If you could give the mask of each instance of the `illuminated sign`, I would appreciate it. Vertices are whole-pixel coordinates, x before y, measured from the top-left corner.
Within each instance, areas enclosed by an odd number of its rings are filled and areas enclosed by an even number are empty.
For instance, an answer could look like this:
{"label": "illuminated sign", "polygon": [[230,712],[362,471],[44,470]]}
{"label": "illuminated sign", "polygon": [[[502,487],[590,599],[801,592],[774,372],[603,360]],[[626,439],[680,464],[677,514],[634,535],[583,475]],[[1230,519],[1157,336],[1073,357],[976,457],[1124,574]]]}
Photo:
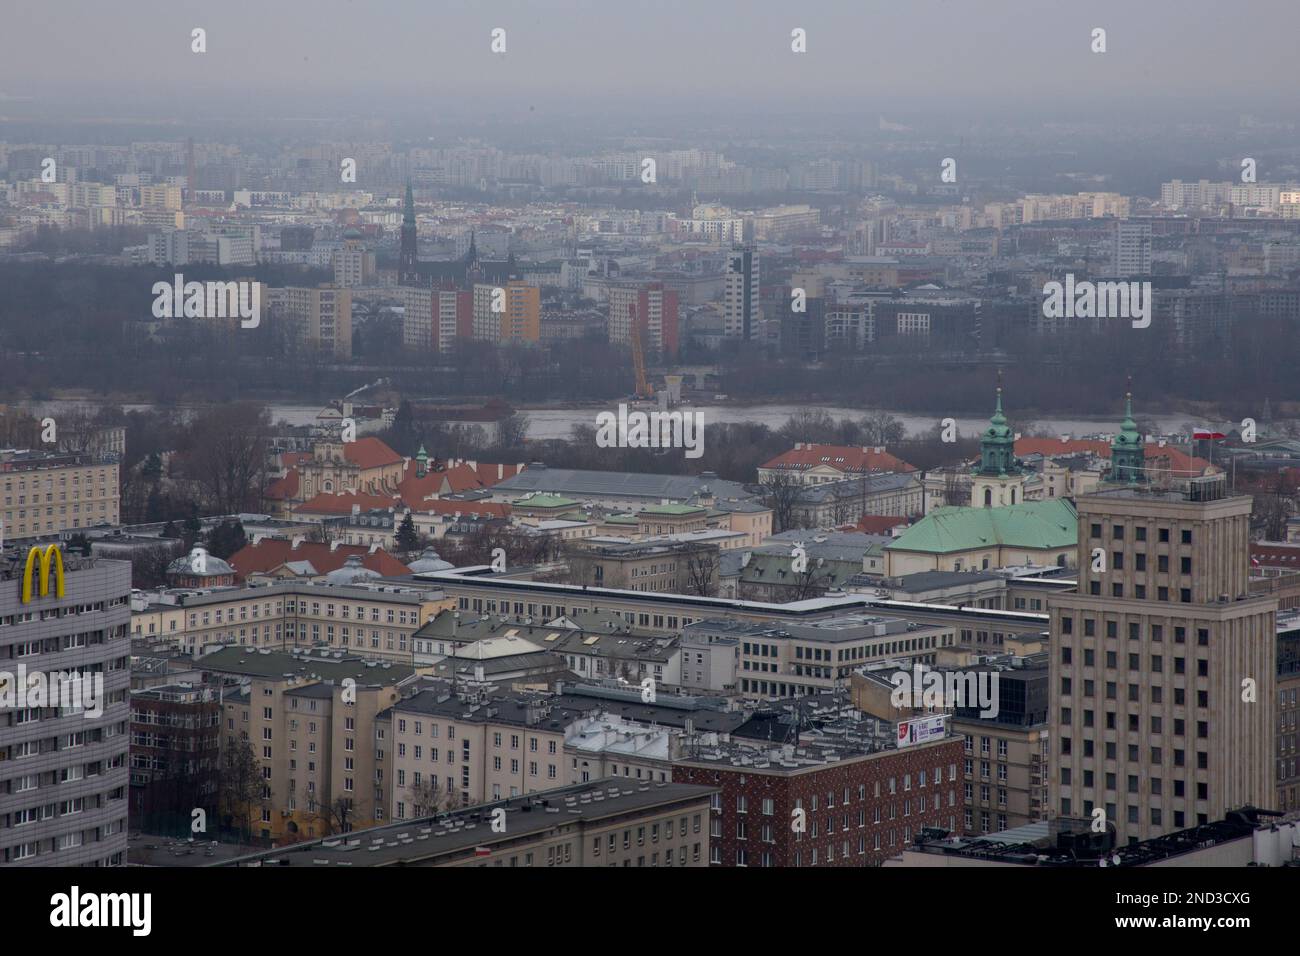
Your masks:
{"label": "illuminated sign", "polygon": [[55,576],[55,593],[57,597],[63,597],[65,593],[64,566],[58,545],[50,544],[43,551],[38,547],[33,547],[29,550],[22,579],[21,603],[30,603],[33,595],[33,572],[39,570],[39,596],[47,596],[49,592],[51,565]]}

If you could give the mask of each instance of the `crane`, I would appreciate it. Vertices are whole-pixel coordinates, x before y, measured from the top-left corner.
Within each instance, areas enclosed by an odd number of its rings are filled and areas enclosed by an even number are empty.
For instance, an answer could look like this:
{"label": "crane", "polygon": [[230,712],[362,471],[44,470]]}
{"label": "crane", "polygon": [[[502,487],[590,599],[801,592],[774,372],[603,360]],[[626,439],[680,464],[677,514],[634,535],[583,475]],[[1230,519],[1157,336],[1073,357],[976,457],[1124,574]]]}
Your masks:
{"label": "crane", "polygon": [[630,308],[630,336],[636,381],[634,399],[650,399],[654,397],[647,380],[640,323],[638,321],[636,307],[634,303]]}

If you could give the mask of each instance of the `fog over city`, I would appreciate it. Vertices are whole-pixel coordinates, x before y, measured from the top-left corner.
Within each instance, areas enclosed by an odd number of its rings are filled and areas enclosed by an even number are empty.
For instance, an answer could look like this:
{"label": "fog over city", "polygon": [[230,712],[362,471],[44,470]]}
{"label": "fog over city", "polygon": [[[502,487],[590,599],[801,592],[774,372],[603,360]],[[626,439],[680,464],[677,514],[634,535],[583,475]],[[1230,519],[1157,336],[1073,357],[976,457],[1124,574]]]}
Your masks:
{"label": "fog over city", "polygon": [[[1292,928],[1279,871],[1300,866],[1300,145],[1294,2],[1189,0],[42,0],[0,13],[0,894],[11,928],[99,929],[191,947],[220,907],[256,900],[265,914],[217,923],[239,942],[376,950],[436,924],[532,945],[646,879],[710,909],[705,925],[740,929],[754,907],[726,913],[749,868],[819,871],[818,903],[866,899],[884,945],[967,947],[993,920],[1033,955],[1066,932],[1188,929],[1240,947],[1239,930]],[[520,869],[612,869],[599,888],[508,897]],[[620,932],[679,930],[646,906]],[[807,895],[780,885],[769,919]]]}

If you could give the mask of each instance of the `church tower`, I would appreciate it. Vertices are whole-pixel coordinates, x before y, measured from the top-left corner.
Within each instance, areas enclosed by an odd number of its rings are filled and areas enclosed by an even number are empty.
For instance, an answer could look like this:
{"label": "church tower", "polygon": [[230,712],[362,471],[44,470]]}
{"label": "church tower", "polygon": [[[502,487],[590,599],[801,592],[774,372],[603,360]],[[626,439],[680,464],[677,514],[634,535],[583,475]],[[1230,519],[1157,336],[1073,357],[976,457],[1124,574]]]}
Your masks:
{"label": "church tower", "polygon": [[417,253],[417,234],[413,193],[409,179],[406,185],[403,218],[400,234],[399,283],[403,285],[419,285],[419,277]]}
{"label": "church tower", "polygon": [[1111,469],[1108,479],[1109,483],[1134,485],[1147,482],[1144,441],[1136,426],[1132,411],[1131,377],[1126,394],[1125,417],[1120,430],[1111,443]]}
{"label": "church tower", "polygon": [[1025,475],[1014,454],[1015,436],[1007,422],[1002,406],[1002,387],[999,373],[995,411],[981,438],[981,460],[973,475],[971,506],[976,507],[997,507],[1019,504],[1024,501]]}

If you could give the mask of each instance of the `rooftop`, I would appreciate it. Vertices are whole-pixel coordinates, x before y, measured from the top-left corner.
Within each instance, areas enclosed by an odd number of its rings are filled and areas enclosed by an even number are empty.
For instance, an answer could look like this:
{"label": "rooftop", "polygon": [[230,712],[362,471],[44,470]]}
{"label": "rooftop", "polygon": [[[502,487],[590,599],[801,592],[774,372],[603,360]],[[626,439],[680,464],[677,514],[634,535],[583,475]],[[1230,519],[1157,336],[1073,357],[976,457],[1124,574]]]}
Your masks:
{"label": "rooftop", "polygon": [[[505,849],[530,837],[541,837],[562,823],[590,823],[631,813],[647,813],[659,807],[706,801],[716,788],[675,783],[642,784],[635,787],[608,779],[558,788],[394,824],[213,863],[222,866],[299,866],[308,867],[418,865],[430,863],[437,859],[470,857],[480,850]],[[490,824],[496,808],[506,811],[506,832],[494,832]]]}

